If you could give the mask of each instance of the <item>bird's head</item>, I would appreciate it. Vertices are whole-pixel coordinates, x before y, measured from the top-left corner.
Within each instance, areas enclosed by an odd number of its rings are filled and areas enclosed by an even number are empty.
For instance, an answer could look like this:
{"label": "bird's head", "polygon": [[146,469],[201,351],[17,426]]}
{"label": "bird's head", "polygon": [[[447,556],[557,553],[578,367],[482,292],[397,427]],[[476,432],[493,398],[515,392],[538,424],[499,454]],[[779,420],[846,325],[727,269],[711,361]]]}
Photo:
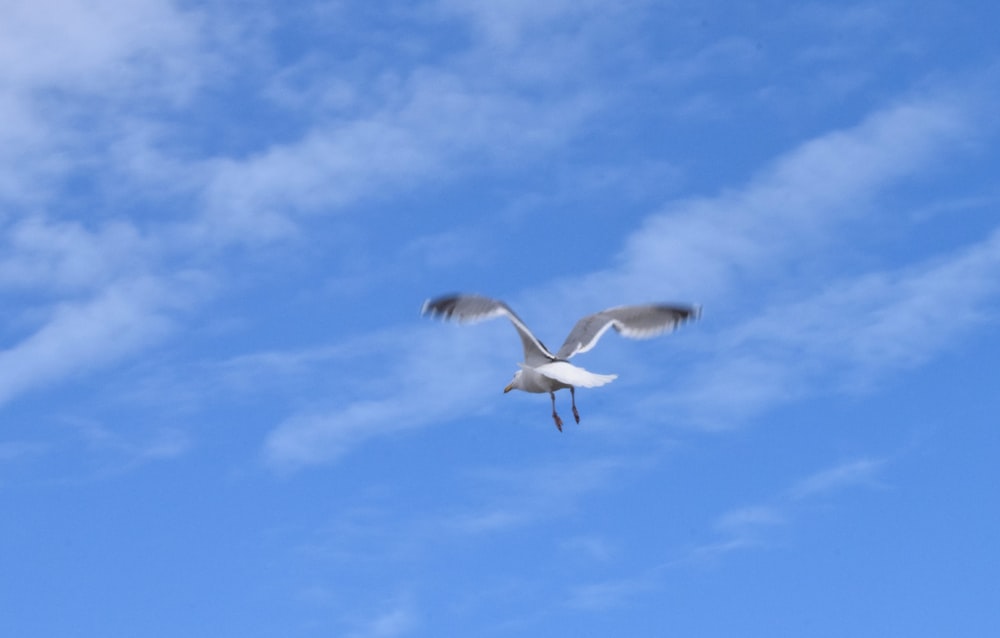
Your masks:
{"label": "bird's head", "polygon": [[521,384],[522,370],[515,371],[515,373],[511,381],[504,389],[504,393],[507,393],[514,389],[521,389]]}

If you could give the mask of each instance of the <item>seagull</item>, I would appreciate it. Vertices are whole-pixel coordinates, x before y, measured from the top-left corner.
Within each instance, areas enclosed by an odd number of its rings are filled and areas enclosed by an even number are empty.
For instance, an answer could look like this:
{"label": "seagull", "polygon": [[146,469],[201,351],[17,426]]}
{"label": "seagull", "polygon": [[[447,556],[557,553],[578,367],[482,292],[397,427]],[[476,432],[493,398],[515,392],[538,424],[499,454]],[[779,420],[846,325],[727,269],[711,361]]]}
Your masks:
{"label": "seagull", "polygon": [[561,433],[563,423],[555,408],[555,391],[569,388],[573,415],[576,422],[581,422],[575,400],[575,387],[599,387],[611,382],[617,375],[596,374],[568,362],[574,355],[591,350],[603,334],[612,327],[623,336],[638,339],[649,338],[674,329],[683,323],[700,317],[701,307],[696,305],[651,304],[614,307],[580,318],[559,350],[554,354],[534,335],[523,321],[505,302],[476,294],[454,294],[426,300],[420,314],[469,323],[505,316],[512,322],[520,337],[524,352],[524,362],[520,364],[511,381],[504,389],[505,394],[515,389],[531,393],[549,393],[552,403],[552,416],[557,428]]}

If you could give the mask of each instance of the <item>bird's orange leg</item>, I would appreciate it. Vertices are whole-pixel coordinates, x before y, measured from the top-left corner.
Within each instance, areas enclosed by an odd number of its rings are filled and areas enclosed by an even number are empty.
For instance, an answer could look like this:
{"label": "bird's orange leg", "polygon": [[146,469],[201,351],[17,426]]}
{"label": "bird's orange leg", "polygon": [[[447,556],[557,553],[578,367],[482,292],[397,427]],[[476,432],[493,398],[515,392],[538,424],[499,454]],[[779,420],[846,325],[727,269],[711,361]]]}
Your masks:
{"label": "bird's orange leg", "polygon": [[554,420],[556,426],[559,431],[562,432],[562,421],[556,411],[555,404],[555,397],[554,392],[550,392],[550,396],[552,401],[552,416]]}
{"label": "bird's orange leg", "polygon": [[572,386],[570,386],[572,410],[576,423],[579,424],[580,420],[579,413],[575,404],[575,388]]}

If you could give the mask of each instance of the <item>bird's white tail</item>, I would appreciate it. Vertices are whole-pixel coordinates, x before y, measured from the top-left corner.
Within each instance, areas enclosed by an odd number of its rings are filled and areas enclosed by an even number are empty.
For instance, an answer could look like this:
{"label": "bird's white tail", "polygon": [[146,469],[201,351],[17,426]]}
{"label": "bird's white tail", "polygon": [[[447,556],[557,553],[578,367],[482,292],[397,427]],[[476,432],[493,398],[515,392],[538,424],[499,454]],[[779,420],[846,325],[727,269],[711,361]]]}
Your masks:
{"label": "bird's white tail", "polygon": [[555,361],[534,368],[538,373],[565,384],[577,387],[598,387],[606,384],[616,379],[617,375],[605,375],[593,373],[564,361]]}

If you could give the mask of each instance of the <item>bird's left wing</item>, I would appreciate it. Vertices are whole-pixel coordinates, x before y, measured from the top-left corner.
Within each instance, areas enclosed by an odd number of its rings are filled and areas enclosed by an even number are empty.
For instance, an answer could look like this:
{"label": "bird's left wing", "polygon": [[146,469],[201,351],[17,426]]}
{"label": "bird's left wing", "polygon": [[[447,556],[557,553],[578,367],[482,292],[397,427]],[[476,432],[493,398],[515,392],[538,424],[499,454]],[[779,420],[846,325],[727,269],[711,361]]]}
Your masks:
{"label": "bird's left wing", "polygon": [[665,332],[671,331],[684,322],[698,318],[702,312],[700,306],[690,306],[659,304],[623,306],[612,308],[584,317],[578,321],[564,343],[556,354],[558,359],[568,359],[576,354],[590,350],[607,330],[612,327],[624,336],[637,339],[649,338]]}
{"label": "bird's left wing", "polygon": [[525,362],[534,365],[554,360],[555,356],[537,339],[520,318],[507,304],[502,301],[479,295],[467,294],[454,294],[440,297],[426,301],[422,308],[422,314],[440,317],[470,323],[505,316],[512,322],[520,337],[523,345]]}

